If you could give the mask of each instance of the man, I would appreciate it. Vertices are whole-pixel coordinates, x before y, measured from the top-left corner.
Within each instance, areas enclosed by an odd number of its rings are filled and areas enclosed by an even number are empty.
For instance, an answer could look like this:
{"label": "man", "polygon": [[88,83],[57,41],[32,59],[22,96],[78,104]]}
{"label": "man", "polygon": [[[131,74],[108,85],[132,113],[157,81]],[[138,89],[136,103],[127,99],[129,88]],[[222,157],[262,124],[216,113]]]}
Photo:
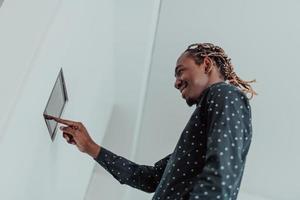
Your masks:
{"label": "man", "polygon": [[246,92],[252,96],[256,94],[248,82],[241,79],[237,76],[229,59],[222,48],[209,43],[191,44],[177,60],[175,71],[175,87],[179,90],[189,106],[196,105],[195,110],[183,131],[173,152],[152,166],[139,165],[119,156],[100,146],[93,141],[82,123],[65,120],[49,116],[49,118],[68,126],[61,128],[64,137],[68,142],[77,146],[79,150],[90,155],[122,184],[126,184],[147,192],[155,192],[153,199],[157,200],[168,199],[174,200],[211,199],[224,199],[233,200],[237,198],[252,134],[251,119],[251,111]]}

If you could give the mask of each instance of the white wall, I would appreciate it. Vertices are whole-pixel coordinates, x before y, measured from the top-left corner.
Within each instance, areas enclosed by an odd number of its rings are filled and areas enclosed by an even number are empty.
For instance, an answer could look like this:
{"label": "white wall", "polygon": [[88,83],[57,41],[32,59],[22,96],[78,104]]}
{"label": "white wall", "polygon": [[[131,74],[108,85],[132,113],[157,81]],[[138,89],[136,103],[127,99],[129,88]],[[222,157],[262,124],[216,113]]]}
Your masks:
{"label": "white wall", "polygon": [[101,141],[111,114],[114,102],[114,98],[113,37],[113,1],[54,0],[48,1],[29,0],[25,1],[17,0],[10,0],[3,3],[0,12],[0,65],[1,69],[0,80],[1,97],[0,102],[1,115],[0,122],[0,156],[1,160],[0,171],[0,198],[12,200],[17,199],[83,199],[94,164],[94,161],[84,154],[80,154],[76,148],[66,145],[58,132],[55,142],[51,142],[42,114],[59,71],[60,67],[63,67],[70,100],[67,105],[63,116],[82,121],[86,124],[91,134],[97,141]]}
{"label": "white wall", "polygon": [[[60,67],[63,67],[70,99],[63,116],[84,122],[97,142],[117,153],[142,164],[152,164],[173,150],[179,135],[189,116],[192,109],[188,108],[173,87],[174,79],[173,73],[175,61],[186,45],[195,42],[211,41],[223,47],[231,57],[238,73],[245,79],[257,78],[258,83],[254,85],[259,94],[252,102],[254,124],[254,137],[248,159],[239,199],[244,200],[288,199],[296,200],[300,197],[298,180],[300,164],[299,156],[298,115],[300,97],[297,92],[300,85],[297,55],[300,44],[298,37],[300,30],[298,21],[300,4],[295,0],[269,2],[256,0],[247,2],[234,0],[223,2],[214,0],[205,2],[194,0],[187,2],[176,0],[161,1],[161,11],[158,16],[160,0],[152,1],[66,0],[8,0],[3,2],[0,11],[0,114],[0,198],[12,200],[17,199],[111,199],[150,199],[153,194],[146,194],[118,184],[108,173],[98,166],[94,168],[94,161],[74,148],[66,144],[58,133],[55,142],[51,142],[42,114]],[[159,16],[159,23],[155,41],[153,37],[156,29],[155,21]],[[89,182],[93,170],[93,176]]]}
{"label": "white wall", "polygon": [[[140,132],[140,120],[142,116],[144,107],[143,105],[148,82],[149,70],[151,62],[154,38],[156,30],[160,0],[151,1],[132,0],[128,1],[115,1],[115,21],[114,25],[115,35],[114,43],[115,47],[114,61],[116,70],[115,75],[116,79],[116,99],[115,104],[107,132],[101,144],[112,151],[127,158],[134,160],[135,156],[136,146]],[[112,176],[105,171],[100,166],[96,165],[85,200],[95,200],[100,198],[112,200],[117,199],[128,199],[129,192],[133,189],[124,185],[120,185],[118,181],[114,180]]]}

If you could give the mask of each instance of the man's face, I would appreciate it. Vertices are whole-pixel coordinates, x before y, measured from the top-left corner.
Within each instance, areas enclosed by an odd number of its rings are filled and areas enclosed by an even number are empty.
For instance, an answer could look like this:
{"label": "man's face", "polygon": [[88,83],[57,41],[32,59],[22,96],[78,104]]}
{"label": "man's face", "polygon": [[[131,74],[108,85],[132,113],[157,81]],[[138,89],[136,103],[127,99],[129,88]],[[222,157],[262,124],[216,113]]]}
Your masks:
{"label": "man's face", "polygon": [[205,65],[204,63],[199,65],[195,63],[194,59],[191,57],[186,53],[183,53],[178,59],[176,64],[175,73],[175,88],[179,90],[189,106],[191,106],[196,103],[196,100],[207,86],[208,82],[208,76],[206,72],[205,74]]}

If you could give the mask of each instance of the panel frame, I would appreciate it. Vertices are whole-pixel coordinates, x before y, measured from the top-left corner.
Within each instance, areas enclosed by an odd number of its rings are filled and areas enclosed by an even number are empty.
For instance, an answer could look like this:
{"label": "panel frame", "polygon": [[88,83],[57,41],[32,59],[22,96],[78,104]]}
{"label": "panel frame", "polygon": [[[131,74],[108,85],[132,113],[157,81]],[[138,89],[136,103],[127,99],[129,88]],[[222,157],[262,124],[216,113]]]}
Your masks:
{"label": "panel frame", "polygon": [[61,117],[65,109],[66,105],[69,100],[64,77],[63,69],[61,68],[55,82],[49,97],[45,108],[43,114],[44,119],[52,142],[54,141],[56,135],[58,124],[57,122],[56,122],[54,130],[53,131],[49,122],[50,120],[46,118],[46,115],[50,114],[48,112],[47,114],[47,109],[50,104],[50,100],[54,92],[54,90],[56,86],[59,82],[61,83],[60,86],[62,94],[63,94],[64,102],[59,112],[59,115],[53,117]]}

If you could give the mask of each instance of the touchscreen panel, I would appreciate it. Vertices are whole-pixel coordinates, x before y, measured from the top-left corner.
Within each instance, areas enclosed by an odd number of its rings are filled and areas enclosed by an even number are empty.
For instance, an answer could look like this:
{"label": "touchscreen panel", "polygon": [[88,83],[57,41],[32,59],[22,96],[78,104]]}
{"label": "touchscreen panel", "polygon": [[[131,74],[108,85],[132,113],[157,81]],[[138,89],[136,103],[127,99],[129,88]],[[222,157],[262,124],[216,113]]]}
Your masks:
{"label": "touchscreen panel", "polygon": [[44,111],[44,116],[49,133],[52,140],[53,141],[54,140],[57,128],[57,124],[58,123],[53,120],[49,120],[45,118],[45,114],[57,117],[61,117],[64,108],[66,103],[68,100],[65,83],[62,68],[59,73],[51,93]]}

